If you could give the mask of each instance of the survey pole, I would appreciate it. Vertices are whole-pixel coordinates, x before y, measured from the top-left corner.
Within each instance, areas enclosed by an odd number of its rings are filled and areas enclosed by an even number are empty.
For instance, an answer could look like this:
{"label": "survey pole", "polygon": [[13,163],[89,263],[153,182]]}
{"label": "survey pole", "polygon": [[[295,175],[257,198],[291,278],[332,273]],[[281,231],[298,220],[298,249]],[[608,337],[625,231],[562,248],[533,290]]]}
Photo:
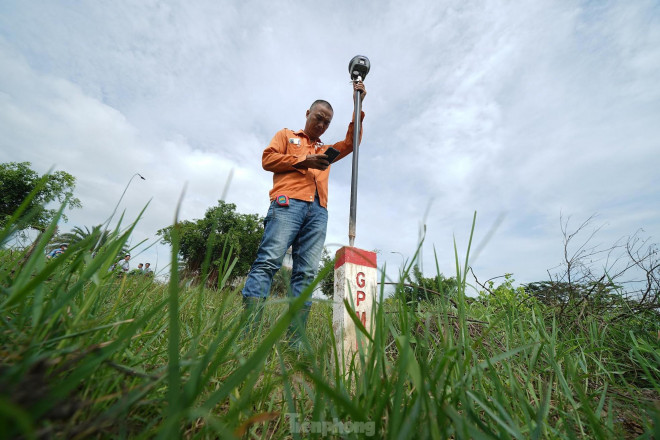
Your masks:
{"label": "survey pole", "polygon": [[[358,90],[355,94],[354,101],[354,114],[353,119],[354,123],[353,144],[352,174],[351,177],[351,191],[349,221],[349,246],[353,248],[355,239],[357,196],[358,173],[359,148],[361,128],[361,96],[362,92]],[[358,55],[353,58],[349,63],[349,71],[352,82],[362,82],[370,70],[370,63],[367,57]]]}

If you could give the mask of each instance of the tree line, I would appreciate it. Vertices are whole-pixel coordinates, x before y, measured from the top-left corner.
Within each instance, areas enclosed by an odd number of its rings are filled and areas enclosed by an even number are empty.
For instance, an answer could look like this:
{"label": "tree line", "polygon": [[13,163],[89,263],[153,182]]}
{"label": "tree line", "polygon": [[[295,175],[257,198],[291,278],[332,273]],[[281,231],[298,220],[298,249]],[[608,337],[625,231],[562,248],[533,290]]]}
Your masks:
{"label": "tree line", "polygon": [[[564,259],[561,270],[545,280],[526,284],[517,288],[513,287],[510,275],[496,288],[490,280],[481,284],[475,275],[475,290],[481,292],[482,301],[496,301],[504,295],[519,295],[521,304],[530,297],[557,309],[557,316],[576,322],[587,313],[598,313],[620,308],[622,314],[648,313],[657,314],[660,310],[660,262],[657,245],[642,239],[636,234],[621,242],[602,249],[589,244],[593,233],[582,242],[576,243],[593,219],[589,219],[573,231],[568,231],[568,221],[561,223],[564,240]],[[217,285],[220,279],[236,286],[246,276],[255,258],[264,228],[264,218],[256,214],[244,214],[236,211],[236,205],[219,200],[216,206],[208,208],[201,219],[187,220],[177,223],[178,254],[181,262],[181,277],[205,283],[210,286]],[[40,175],[32,169],[29,162],[0,163],[0,230],[14,217],[13,225],[18,225],[17,230],[32,229],[43,232],[59,210],[47,206],[53,203],[66,204],[69,209],[81,208],[82,204],[74,195],[76,178],[63,170]],[[417,265],[404,273],[402,293],[409,304],[430,301],[441,297],[450,299],[456,295],[457,281],[440,273],[433,277],[425,277]],[[90,228],[77,226],[67,233],[55,235],[50,247],[77,243],[99,230],[101,225]],[[319,269],[325,276],[320,280],[319,288],[326,297],[333,295],[333,270],[334,260],[325,248]],[[284,296],[288,289],[289,270],[285,267],[275,276],[272,295]],[[610,265],[599,271],[594,270],[592,262],[604,255],[610,257],[618,250],[620,254],[615,260],[618,265]],[[175,224],[157,231],[162,243],[173,245]],[[642,276],[635,282],[636,290],[625,287],[631,282],[625,277],[634,271]],[[107,232],[101,235],[100,246],[107,238]]]}

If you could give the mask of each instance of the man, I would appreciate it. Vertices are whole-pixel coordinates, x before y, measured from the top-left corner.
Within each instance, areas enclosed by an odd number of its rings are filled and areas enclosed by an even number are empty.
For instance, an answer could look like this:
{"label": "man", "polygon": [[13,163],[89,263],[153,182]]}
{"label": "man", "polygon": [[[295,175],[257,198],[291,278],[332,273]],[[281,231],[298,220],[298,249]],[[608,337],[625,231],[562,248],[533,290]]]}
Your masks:
{"label": "man", "polygon": [[122,272],[126,273],[129,272],[130,266],[129,259],[130,261],[131,256],[127,253],[124,258],[118,261],[117,265],[118,265]]}
{"label": "man", "polygon": [[130,273],[132,275],[140,275],[144,274],[143,263],[139,263],[137,269],[132,270]]}
{"label": "man", "polygon": [[47,255],[47,259],[49,259],[57,257],[66,251],[68,247],[66,244],[62,244],[60,247],[53,250]]}
{"label": "man", "polygon": [[150,263],[148,262],[145,264],[144,273],[147,276],[151,276],[153,275],[153,271],[150,267]]}
{"label": "man", "polygon": [[[279,130],[263,153],[262,166],[267,171],[273,172],[273,187],[269,194],[271,203],[264,224],[265,228],[256,259],[251,268],[242,291],[244,308],[252,315],[250,328],[260,321],[263,302],[270,292],[273,276],[280,268],[287,249],[291,246],[293,263],[290,287],[292,296],[297,298],[316,276],[326,235],[328,183],[330,164],[325,151],[329,148],[322,143],[320,138],[328,128],[333,116],[333,109],[328,102],[317,99],[306,112],[305,129],[296,131],[287,129]],[[298,344],[312,305],[307,301],[298,320],[290,328],[291,342]],[[339,152],[338,161],[353,151],[353,122],[351,122],[344,140],[331,146]],[[362,100],[367,95],[363,82],[353,82],[354,93],[360,92]]]}

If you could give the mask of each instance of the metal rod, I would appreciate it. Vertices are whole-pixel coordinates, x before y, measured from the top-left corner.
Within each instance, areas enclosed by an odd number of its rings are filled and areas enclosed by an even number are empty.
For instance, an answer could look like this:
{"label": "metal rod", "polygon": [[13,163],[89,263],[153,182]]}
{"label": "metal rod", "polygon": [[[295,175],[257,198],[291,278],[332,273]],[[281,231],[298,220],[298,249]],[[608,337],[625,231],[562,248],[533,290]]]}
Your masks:
{"label": "metal rod", "polygon": [[139,173],[135,173],[129,180],[112,212],[111,216],[100,226],[104,226],[104,231],[100,231],[101,233],[97,242],[94,247],[94,251],[98,250],[103,237],[105,231],[107,231],[113,218],[131,183],[134,178],[138,176],[143,180],[147,180]]}
{"label": "metal rod", "polygon": [[[352,167],[351,186],[350,213],[349,220],[349,246],[353,248],[355,239],[357,194],[358,174],[358,166],[359,146],[361,126],[361,91],[357,90],[355,94],[354,107],[354,114],[353,153]],[[357,81],[362,81],[361,77],[358,76]]]}

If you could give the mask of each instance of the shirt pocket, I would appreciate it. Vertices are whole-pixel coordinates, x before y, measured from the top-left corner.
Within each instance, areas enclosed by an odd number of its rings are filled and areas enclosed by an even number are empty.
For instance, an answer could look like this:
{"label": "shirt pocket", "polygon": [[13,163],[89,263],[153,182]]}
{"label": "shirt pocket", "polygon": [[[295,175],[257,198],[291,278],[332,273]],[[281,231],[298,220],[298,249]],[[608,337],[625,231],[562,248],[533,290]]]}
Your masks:
{"label": "shirt pocket", "polygon": [[302,139],[295,137],[291,137],[293,138],[288,138],[287,143],[287,153],[290,154],[298,155],[302,153],[303,151]]}

